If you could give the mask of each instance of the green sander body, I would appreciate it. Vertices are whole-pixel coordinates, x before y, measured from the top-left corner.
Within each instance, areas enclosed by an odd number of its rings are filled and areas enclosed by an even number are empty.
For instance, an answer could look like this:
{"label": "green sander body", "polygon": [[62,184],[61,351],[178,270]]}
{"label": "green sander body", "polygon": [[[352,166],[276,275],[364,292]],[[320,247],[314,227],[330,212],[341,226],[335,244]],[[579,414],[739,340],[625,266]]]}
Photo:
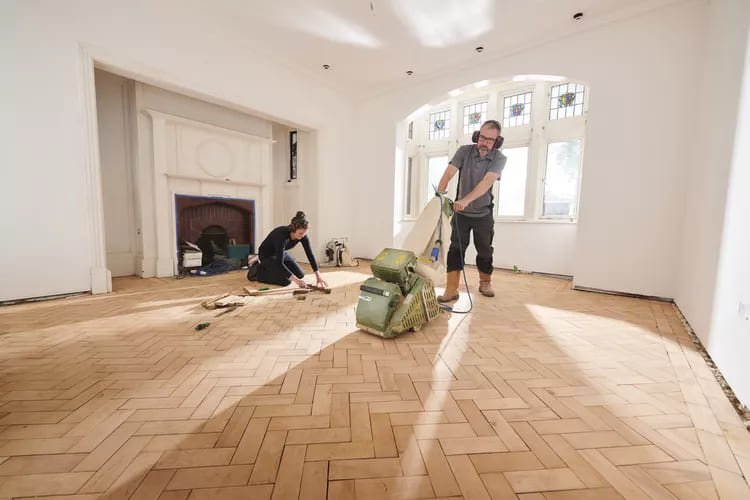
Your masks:
{"label": "green sander body", "polygon": [[373,334],[389,339],[407,330],[417,331],[426,323],[439,315],[441,309],[436,297],[433,284],[430,280],[416,273],[417,259],[414,253],[410,251],[386,248],[374,259],[371,265],[374,276],[366,280],[360,287],[360,294],[356,311],[356,321],[359,328]]}

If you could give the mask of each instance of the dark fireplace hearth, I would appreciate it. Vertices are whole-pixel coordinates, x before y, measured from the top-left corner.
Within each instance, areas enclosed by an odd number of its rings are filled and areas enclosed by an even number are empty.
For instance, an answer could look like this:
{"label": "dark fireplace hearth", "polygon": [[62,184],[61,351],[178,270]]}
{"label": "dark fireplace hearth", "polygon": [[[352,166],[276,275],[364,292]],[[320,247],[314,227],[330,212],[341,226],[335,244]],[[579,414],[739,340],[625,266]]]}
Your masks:
{"label": "dark fireplace hearth", "polygon": [[202,265],[210,264],[217,253],[228,257],[247,258],[247,253],[255,254],[255,222],[254,201],[228,198],[175,195],[178,251],[187,241],[196,245],[202,250]]}
{"label": "dark fireplace hearth", "polygon": [[219,255],[228,256],[229,237],[226,230],[220,226],[215,225],[205,228],[196,243],[202,252],[202,266],[212,262],[215,255]]}

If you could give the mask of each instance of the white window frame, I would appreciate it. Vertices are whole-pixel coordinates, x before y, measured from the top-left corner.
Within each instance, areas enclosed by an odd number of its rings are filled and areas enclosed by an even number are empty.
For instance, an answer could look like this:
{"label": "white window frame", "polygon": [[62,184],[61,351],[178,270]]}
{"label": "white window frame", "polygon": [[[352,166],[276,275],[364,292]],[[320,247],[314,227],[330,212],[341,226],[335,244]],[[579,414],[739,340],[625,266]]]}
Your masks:
{"label": "white window frame", "polygon": [[[431,110],[426,113],[426,131],[425,142],[428,144],[439,144],[442,142],[449,142],[451,137],[455,132],[455,127],[454,123],[455,117],[452,111],[452,107],[448,106],[448,107],[443,106],[434,111]],[[444,113],[448,113],[449,126],[447,137],[440,139],[431,139],[430,137],[432,124],[431,115],[436,114],[441,114]]]}
{"label": "white window frame", "polygon": [[[551,123],[568,120],[586,118],[588,111],[589,94],[589,89],[585,84],[570,80],[565,80],[563,81],[550,83],[546,89],[546,104],[545,102],[546,122]],[[584,85],[583,97],[584,101],[581,115],[552,119],[549,118],[550,112],[550,103],[552,87],[560,86],[568,84]]]}
{"label": "white window frame", "polygon": [[532,98],[531,102],[532,108],[529,124],[519,125],[511,127],[506,127],[502,125],[503,131],[510,130],[514,131],[517,130],[530,129],[534,127],[537,102],[538,98],[536,85],[525,85],[521,87],[513,87],[513,89],[504,91],[499,94],[498,103],[498,120],[503,125],[504,118],[504,102],[506,97],[512,97],[516,95],[524,94],[530,92],[532,93]]}
{"label": "white window frame", "polygon": [[533,194],[533,184],[529,182],[531,166],[532,149],[529,142],[519,140],[506,143],[504,142],[502,149],[510,149],[522,147],[528,147],[527,162],[526,185],[526,191],[524,197],[524,215],[502,215],[498,213],[498,205],[500,185],[500,181],[494,183],[492,191],[495,205],[493,208],[495,221],[500,222],[523,222],[529,220],[528,214],[533,204],[532,198]]}
{"label": "white window frame", "polygon": [[[563,135],[557,135],[552,139],[548,140],[545,145],[543,158],[540,182],[538,184],[538,189],[537,218],[541,220],[571,222],[577,222],[580,205],[582,171],[582,161],[584,156],[585,142],[585,137],[582,135],[572,134],[567,136]],[[563,142],[577,139],[581,141],[581,149],[578,168],[579,170],[578,183],[576,189],[575,212],[574,216],[564,215],[544,215],[544,195],[547,166],[548,149],[550,144],[555,143]]]}
{"label": "white window frame", "polygon": [[471,133],[465,134],[463,130],[464,126],[463,121],[464,107],[487,102],[487,110],[486,115],[484,118],[485,121],[489,119],[492,111],[490,107],[491,105],[491,96],[487,94],[476,96],[466,100],[460,101],[458,104],[457,110],[460,123],[460,128],[456,134],[459,139],[466,139],[471,140]]}
{"label": "white window frame", "polygon": [[[417,163],[416,155],[410,154],[405,155],[404,176],[404,187],[403,206],[402,213],[405,220],[410,220],[415,219],[414,210],[414,180],[416,176],[414,174]],[[409,165],[411,159],[411,170],[410,172]]]}
{"label": "white window frame", "polygon": [[[540,176],[536,191],[536,197],[535,218],[541,221],[568,223],[577,223],[580,204],[581,184],[583,173],[582,171],[585,145],[585,135],[587,119],[589,96],[589,88],[583,83],[584,87],[584,102],[582,115],[555,119],[549,119],[549,105],[545,106],[545,123],[544,130],[542,135],[544,139],[543,148],[539,150],[540,155],[539,170]],[[576,208],[575,216],[543,215],[544,201],[544,191],[546,176],[548,148],[550,143],[564,142],[573,139],[581,139],[581,154],[579,160],[579,176],[577,189]],[[571,80],[551,83],[546,86],[545,93],[546,103],[549,104],[552,87],[569,83],[579,83]]]}
{"label": "white window frame", "polygon": [[[502,124],[503,119],[505,98],[524,93],[532,92],[532,113],[528,124],[511,127],[503,127],[501,134],[504,138],[503,148],[528,147],[526,191],[524,201],[524,214],[520,216],[499,215],[497,203],[494,208],[494,217],[496,222],[530,222],[537,218],[534,206],[536,197],[535,183],[538,157],[535,148],[537,142],[534,137],[534,129],[538,113],[538,85],[529,83],[501,90],[498,94],[496,112],[499,117],[498,121]],[[493,186],[493,196],[499,200],[499,183],[503,181],[502,179]]]}
{"label": "white window frame", "polygon": [[[493,217],[497,223],[515,223],[576,224],[579,217],[586,129],[591,89],[585,83],[572,80],[550,82],[525,82],[487,89],[441,102],[425,112],[422,118],[414,117],[413,141],[407,140],[405,155],[404,176],[408,174],[408,158],[412,156],[412,214],[406,215],[406,194],[404,190],[404,203],[401,220],[410,221],[416,220],[422,208],[429,200],[424,198],[429,177],[429,159],[436,156],[448,156],[448,164],[459,145],[471,143],[471,134],[463,134],[464,106],[487,102],[487,119],[495,119],[502,123],[505,97],[532,92],[532,111],[529,124],[503,128],[501,135],[505,138],[503,148],[528,147],[524,216],[504,216],[498,214],[500,183],[493,185],[492,191],[495,202]],[[543,215],[544,197],[548,148],[550,143],[566,141],[572,139],[581,139],[581,147],[575,216]],[[549,104],[552,87],[566,83],[584,84],[584,98],[583,115],[549,120]],[[448,111],[451,122],[448,137],[443,139],[430,140],[430,114]],[[449,196],[455,196],[455,189],[449,184]],[[404,189],[409,181],[404,178]]]}

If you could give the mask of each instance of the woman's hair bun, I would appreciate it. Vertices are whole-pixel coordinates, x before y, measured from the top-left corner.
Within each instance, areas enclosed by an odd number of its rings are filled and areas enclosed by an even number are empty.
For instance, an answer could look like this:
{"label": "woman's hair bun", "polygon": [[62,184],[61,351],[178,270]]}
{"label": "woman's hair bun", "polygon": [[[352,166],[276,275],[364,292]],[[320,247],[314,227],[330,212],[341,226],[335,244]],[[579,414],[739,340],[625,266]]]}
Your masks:
{"label": "woman's hair bun", "polygon": [[290,226],[292,231],[302,228],[307,229],[309,224],[309,222],[305,215],[304,211],[298,211],[294,217],[292,218]]}

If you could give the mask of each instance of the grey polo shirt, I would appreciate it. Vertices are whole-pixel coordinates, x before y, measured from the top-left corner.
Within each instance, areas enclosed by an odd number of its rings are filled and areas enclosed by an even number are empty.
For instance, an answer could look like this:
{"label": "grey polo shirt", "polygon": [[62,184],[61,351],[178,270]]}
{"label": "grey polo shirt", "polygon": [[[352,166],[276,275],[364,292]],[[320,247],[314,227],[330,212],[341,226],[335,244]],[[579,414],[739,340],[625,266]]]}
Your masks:
{"label": "grey polo shirt", "polygon": [[[450,163],[460,171],[459,191],[457,199],[461,199],[473,190],[489,171],[500,175],[506,163],[507,159],[499,150],[493,149],[483,158],[480,157],[477,145],[473,144],[459,147]],[[461,214],[470,217],[482,217],[492,214],[493,200],[491,187],[487,192],[481,195],[468,205]]]}

